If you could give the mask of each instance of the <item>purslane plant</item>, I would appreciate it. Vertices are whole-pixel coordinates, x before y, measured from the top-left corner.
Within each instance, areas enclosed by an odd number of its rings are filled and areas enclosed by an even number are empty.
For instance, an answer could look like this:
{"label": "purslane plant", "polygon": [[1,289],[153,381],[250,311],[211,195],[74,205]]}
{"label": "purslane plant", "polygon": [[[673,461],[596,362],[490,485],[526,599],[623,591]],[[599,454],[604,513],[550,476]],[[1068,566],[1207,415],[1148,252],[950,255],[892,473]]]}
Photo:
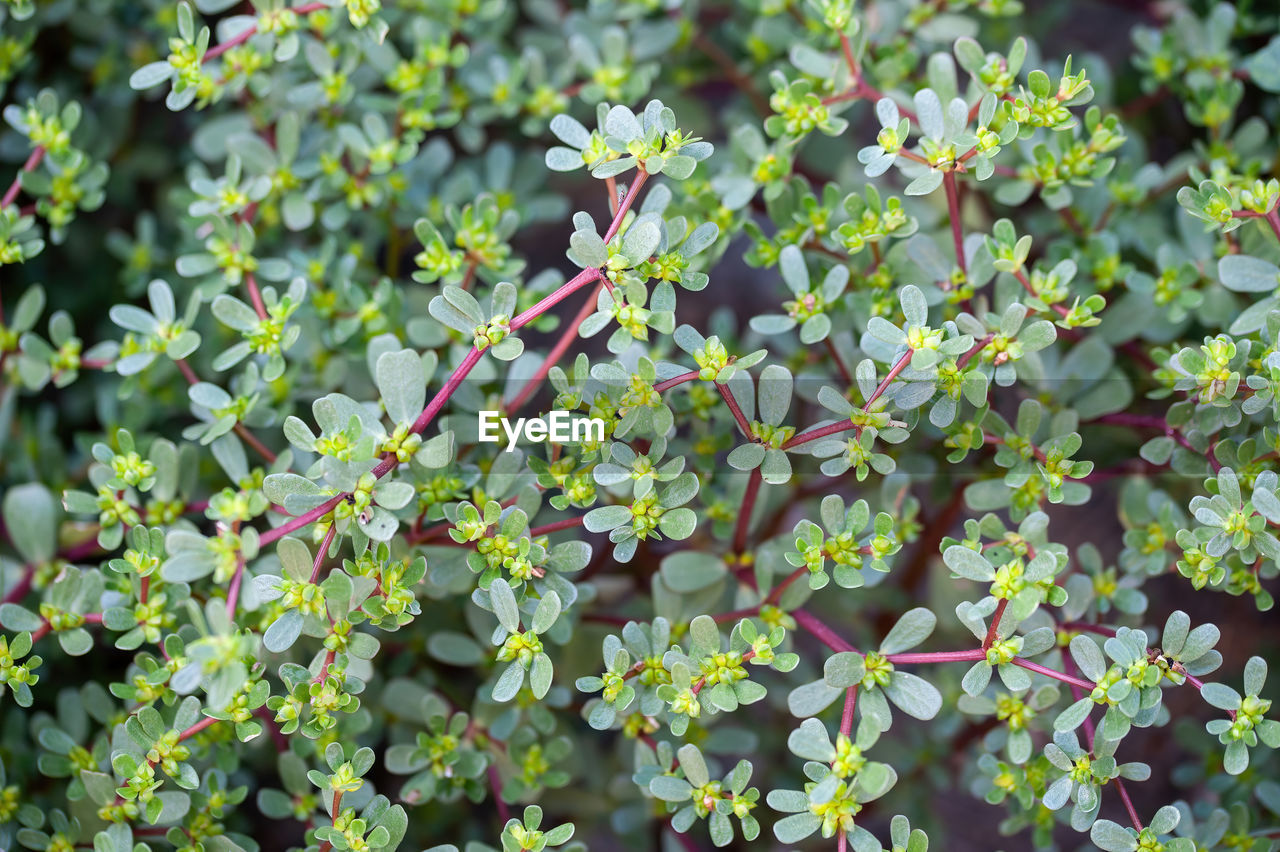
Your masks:
{"label": "purslane plant", "polygon": [[[0,199],[0,451],[4,552],[0,556],[0,849],[395,850],[639,848],[652,829],[661,844],[826,844],[862,852],[970,848],[926,795],[990,802],[995,829],[1039,850],[1086,843],[1113,850],[1280,849],[1272,636],[1248,622],[1272,609],[1280,556],[1280,180],[1274,155],[1280,34],[1247,5],[1160,4],[1134,20],[1133,55],[1068,54],[1017,2],[588,3],[157,0],[105,10],[18,1],[0,5],[0,158],[16,171]],[[487,413],[542,429],[514,448],[484,435]],[[556,411],[600,425],[564,439],[539,417]]]}

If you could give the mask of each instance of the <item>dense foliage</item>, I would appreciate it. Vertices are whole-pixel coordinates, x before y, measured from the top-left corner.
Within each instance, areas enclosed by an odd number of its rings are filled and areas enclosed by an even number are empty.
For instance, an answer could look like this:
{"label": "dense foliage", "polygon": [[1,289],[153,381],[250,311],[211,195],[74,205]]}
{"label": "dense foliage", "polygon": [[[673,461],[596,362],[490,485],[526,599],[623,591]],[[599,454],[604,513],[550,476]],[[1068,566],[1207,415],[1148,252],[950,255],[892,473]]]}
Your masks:
{"label": "dense foliage", "polygon": [[[1280,159],[1280,23],[1258,3],[1130,3],[1086,22],[1085,53],[1065,54],[1073,3],[1023,8],[1019,0],[592,0],[584,5],[544,0],[3,0],[0,4],[0,161],[15,177],[0,182],[0,455],[5,543],[0,565],[0,848],[37,850],[496,849],[784,846],[903,852],[934,849],[1273,850],[1280,846],[1279,730],[1266,673],[1277,635],[1215,627],[1213,614],[1271,610],[1280,560]],[[557,409],[604,422],[604,435],[518,445],[483,441],[479,412],[529,417]],[[977,824],[988,810],[1008,839],[965,844],[933,801],[958,799]]]}

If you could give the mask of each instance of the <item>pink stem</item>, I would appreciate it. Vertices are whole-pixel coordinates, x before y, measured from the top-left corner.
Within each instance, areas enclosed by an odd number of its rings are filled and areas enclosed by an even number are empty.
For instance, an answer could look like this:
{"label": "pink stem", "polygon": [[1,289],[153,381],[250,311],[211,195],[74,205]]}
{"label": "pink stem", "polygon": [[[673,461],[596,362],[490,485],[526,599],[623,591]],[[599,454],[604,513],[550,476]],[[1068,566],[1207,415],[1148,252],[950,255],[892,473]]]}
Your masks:
{"label": "pink stem", "polygon": [[856,648],[841,638],[819,619],[801,608],[790,613],[798,624],[803,627],[828,647],[837,652],[857,652]]}
{"label": "pink stem", "polygon": [[8,206],[16,199],[21,187],[21,173],[28,173],[34,170],[41,162],[46,152],[45,146],[37,145],[32,151],[22,168],[20,174],[16,176],[0,201],[0,210]]}
{"label": "pink stem", "polygon": [[314,585],[317,582],[321,568],[327,556],[336,533],[336,525],[332,523],[329,527],[313,561],[313,569],[309,582]]}
{"label": "pink stem", "polygon": [[576,527],[582,525],[584,521],[584,516],[579,516],[550,523],[545,525],[530,529],[528,532],[529,537],[534,538],[562,530]]}
{"label": "pink stem", "polygon": [[739,515],[736,522],[733,543],[734,552],[740,554],[744,552],[752,514],[762,481],[762,475],[758,467],[750,472]]}
{"label": "pink stem", "polygon": [[948,208],[952,234],[957,263],[962,273],[966,273],[966,262],[963,241],[963,236],[958,195],[954,171],[949,171],[943,174],[943,182]]}
{"label": "pink stem", "polygon": [[1020,658],[1014,658],[1013,664],[1068,684],[1074,684],[1085,690],[1093,691],[1095,684],[1046,667],[1042,665]]}
{"label": "pink stem", "polygon": [[699,379],[699,371],[694,370],[676,376],[658,383],[654,385],[654,391],[661,393],[672,387]]}
{"label": "pink stem", "polygon": [[919,663],[923,664],[968,661],[978,661],[987,658],[984,650],[980,649],[945,652],[915,652],[886,655],[885,659],[895,664],[906,664]]}
{"label": "pink stem", "polygon": [[[250,27],[228,40],[208,49],[202,57],[201,62],[208,62],[234,47],[244,43],[258,33],[256,25]],[[327,4],[323,2],[311,2],[293,8],[292,10],[295,14],[304,15],[327,8]]]}

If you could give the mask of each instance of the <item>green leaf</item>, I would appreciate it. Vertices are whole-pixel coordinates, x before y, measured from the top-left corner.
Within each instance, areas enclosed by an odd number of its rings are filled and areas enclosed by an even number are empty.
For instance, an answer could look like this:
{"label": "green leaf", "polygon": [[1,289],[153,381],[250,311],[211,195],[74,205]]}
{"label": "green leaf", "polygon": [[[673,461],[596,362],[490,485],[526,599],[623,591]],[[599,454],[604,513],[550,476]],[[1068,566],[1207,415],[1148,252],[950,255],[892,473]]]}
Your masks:
{"label": "green leaf", "polygon": [[300,635],[303,624],[303,617],[300,611],[296,609],[291,609],[286,611],[269,626],[263,636],[263,644],[266,649],[274,653],[280,653],[290,648]]}
{"label": "green leaf", "polygon": [[788,696],[788,707],[793,716],[800,718],[805,718],[817,715],[825,709],[837,699],[843,695],[844,690],[830,686],[823,680],[819,680],[794,688]]}
{"label": "green leaf", "polygon": [[681,802],[686,801],[691,797],[692,789],[689,782],[683,779],[668,775],[657,775],[649,780],[649,790],[654,796],[663,801],[672,802]]}
{"label": "green leaf", "polygon": [[519,692],[524,682],[525,670],[522,664],[517,660],[510,663],[500,676],[494,686],[492,694],[493,700],[500,703],[504,703],[513,699]]}
{"label": "green leaf", "polygon": [[991,582],[995,577],[995,569],[981,554],[961,545],[954,545],[947,548],[943,555],[945,564],[956,574],[962,577],[979,582]]}
{"label": "green leaf", "polygon": [[865,658],[861,654],[854,652],[840,652],[828,658],[824,665],[824,680],[827,686],[837,689],[842,689],[860,683],[866,672],[865,665]]}
{"label": "green leaf", "polygon": [[577,262],[587,267],[603,267],[608,261],[608,251],[602,238],[592,229],[584,229],[573,232],[570,237],[570,247]]}
{"label": "green leaf", "polygon": [[[492,582],[489,589],[489,594],[494,613],[502,627],[510,633],[520,633],[520,614],[515,596],[508,582],[503,578],[499,577]],[[557,611],[559,602],[557,598]]]}
{"label": "green leaf", "polygon": [[1094,706],[1092,699],[1085,697],[1071,704],[1056,717],[1053,724],[1055,731],[1072,731],[1079,727],[1088,717]]}
{"label": "green leaf", "polygon": [[1109,820],[1104,819],[1095,821],[1090,829],[1090,838],[1099,848],[1108,852],[1130,852],[1138,848],[1138,842],[1131,832],[1118,824]]}
{"label": "green leaf", "polygon": [[660,570],[663,581],[667,587],[678,594],[685,594],[696,592],[722,580],[728,572],[726,565],[718,556],[706,552],[689,550],[677,552],[664,558],[661,563]]}
{"label": "green leaf", "polygon": [[787,245],[782,248],[778,256],[779,264],[779,269],[785,284],[794,294],[799,295],[808,291],[810,286],[810,278],[801,249],[795,245]]}
{"label": "green leaf", "polygon": [[677,752],[677,758],[688,782],[695,787],[702,787],[710,782],[710,776],[704,759],[699,749],[694,744],[685,744]]}
{"label": "green leaf", "polygon": [[1218,272],[1223,285],[1236,292],[1270,292],[1280,287],[1280,267],[1260,258],[1237,254],[1227,254],[1218,261]]}
{"label": "green leaf", "polygon": [[892,702],[909,715],[922,720],[928,720],[936,716],[942,705],[942,696],[934,686],[923,679],[907,672],[895,671],[891,676],[889,684],[883,688],[884,693]]}
{"label": "green leaf", "polygon": [[659,529],[666,537],[677,540],[687,539],[694,531],[696,527],[696,514],[689,508],[677,508],[666,511],[659,520]]}
{"label": "green leaf", "polygon": [[385,408],[390,419],[397,424],[413,423],[425,406],[427,376],[420,356],[410,348],[384,353],[378,358],[376,365],[376,382]]}
{"label": "green leaf", "polygon": [[917,607],[904,614],[886,636],[879,647],[880,653],[885,655],[899,653],[917,646],[931,635],[936,626],[937,618],[928,608]]}
{"label": "green leaf", "polygon": [[774,826],[774,833],[779,842],[786,844],[793,844],[798,843],[816,831],[821,825],[821,819],[816,815],[809,813],[798,813],[779,820]]}
{"label": "green leaf", "polygon": [[0,604],[0,624],[6,629],[13,631],[36,631],[44,627],[44,620],[40,615],[14,603]]}
{"label": "green leaf", "polygon": [[791,752],[802,759],[829,763],[836,757],[836,750],[824,725],[816,719],[804,719],[799,728],[792,731],[788,739],[788,747]]}
{"label": "green leaf", "polygon": [[1200,690],[1201,698],[1212,706],[1225,710],[1235,710],[1241,706],[1242,698],[1237,691],[1223,684],[1211,682],[1206,682]]}
{"label": "green leaf", "polygon": [[537,634],[546,633],[553,627],[561,612],[561,600],[555,591],[547,591],[539,603],[533,615],[530,629]]}
{"label": "green leaf", "polygon": [[485,653],[482,647],[470,637],[458,632],[448,631],[439,631],[431,634],[427,642],[428,652],[437,659],[455,666],[476,666],[485,660]]}
{"label": "green leaf", "polygon": [[36,565],[46,562],[52,558],[57,548],[57,526],[61,518],[61,508],[53,494],[42,484],[33,482],[12,487],[5,493],[3,501],[3,516],[7,532],[13,546],[28,563]]}
{"label": "green leaf", "polygon": [[532,665],[529,671],[529,684],[535,699],[540,700],[544,698],[549,690],[553,679],[553,665],[549,656],[543,652],[534,656]]}

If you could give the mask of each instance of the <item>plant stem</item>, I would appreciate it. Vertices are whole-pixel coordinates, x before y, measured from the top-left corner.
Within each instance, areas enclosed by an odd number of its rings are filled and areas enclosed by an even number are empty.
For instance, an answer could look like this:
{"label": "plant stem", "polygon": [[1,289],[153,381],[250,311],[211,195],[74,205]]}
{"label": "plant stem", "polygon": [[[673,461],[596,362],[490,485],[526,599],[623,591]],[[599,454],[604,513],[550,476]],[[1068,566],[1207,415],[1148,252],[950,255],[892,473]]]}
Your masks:
{"label": "plant stem", "polygon": [[1016,658],[1012,660],[1013,664],[1068,684],[1073,684],[1085,690],[1093,691],[1095,684],[1049,668],[1022,658]]}
{"label": "plant stem", "polygon": [[810,572],[807,566],[802,566],[796,569],[770,591],[764,602],[766,604],[776,605],[787,588],[801,577]]}
{"label": "plant stem", "polygon": [[[789,449],[829,435],[853,429],[860,432],[860,427],[850,421],[844,421],[822,427],[797,435],[782,445],[782,449]],[[870,407],[887,389],[892,382],[906,367],[911,361],[914,350],[908,349],[898,360],[861,408],[866,412]]]}
{"label": "plant stem", "polygon": [[[343,796],[343,790],[334,791],[331,801],[331,817],[335,822],[340,812],[340,807]],[[319,852],[329,852],[333,848],[331,842],[326,840],[319,846]]]}
{"label": "plant stem", "polygon": [[1144,828],[1143,824],[1138,815],[1131,799],[1124,785],[1122,778],[1118,777],[1115,780],[1117,790],[1122,800],[1134,827],[1137,831],[1141,832]]}
{"label": "plant stem", "polygon": [[265,460],[270,464],[274,465],[277,460],[277,455],[263,444],[257,437],[250,433],[243,423],[237,422],[233,428],[237,435],[248,444]]}
{"label": "plant stem", "polygon": [[981,649],[973,649],[969,650],[944,652],[912,652],[886,655],[885,659],[895,664],[923,664],[970,661],[977,661],[985,659],[985,651]]}
{"label": "plant stem", "polygon": [[749,474],[740,512],[736,521],[732,547],[735,554],[742,554],[746,547],[746,542],[751,518],[762,480],[762,475],[759,468],[755,468]]}
{"label": "plant stem", "polygon": [[[412,427],[414,433],[421,434],[441,410],[483,356],[483,351],[473,347],[416,419]],[[580,272],[554,292],[514,318],[510,324],[511,331],[516,331],[536,319],[556,304],[590,282],[604,279],[602,272],[596,268],[588,268]],[[344,492],[330,498],[320,505],[262,534],[259,540],[261,544],[267,544],[306,526],[325,516],[351,494]],[[648,175],[641,170],[622,201],[605,238],[605,243],[615,235]],[[380,479],[399,464],[394,454],[387,454],[371,471],[376,479]]]}
{"label": "plant stem", "polygon": [[222,720],[211,717],[205,717],[182,731],[179,736],[179,741],[183,741],[191,737]]}
{"label": "plant stem", "polygon": [[1277,239],[1280,239],[1280,206],[1269,211],[1264,217],[1271,228]]}
{"label": "plant stem", "polygon": [[[234,47],[244,43],[257,34],[258,30],[256,25],[247,28],[230,39],[208,49],[201,58],[201,62],[207,62],[219,56]],[[327,8],[329,4],[322,2],[311,2],[292,8],[293,12],[298,15],[304,15]]]}
{"label": "plant stem", "polygon": [[[1035,298],[1040,299],[1039,295],[1032,286],[1024,271],[1020,269],[1013,273],[1014,276],[1028,293]],[[1069,310],[1061,305],[1056,303],[1049,306],[1062,317],[1066,317],[1070,314]]]}
{"label": "plant stem", "polygon": [[309,582],[313,584],[317,583],[322,565],[326,559],[336,533],[336,524],[330,524],[322,543],[317,551],[313,561],[313,568]]}
{"label": "plant stem", "polygon": [[798,624],[803,627],[831,650],[839,652],[857,652],[856,648],[841,638],[823,622],[815,616],[803,609],[796,609],[791,614]]}
{"label": "plant stem", "polygon": [[616,212],[609,228],[602,240],[607,244],[616,235],[628,211],[638,196],[641,188],[648,178],[648,174],[642,169],[638,169],[636,177],[628,188],[627,194],[623,199]]}
{"label": "plant stem", "polygon": [[699,370],[693,370],[655,384],[654,389],[656,392],[661,393],[672,387],[682,384],[697,380],[699,377]]}
{"label": "plant stem", "polygon": [[846,688],[845,700],[843,708],[839,733],[845,736],[849,736],[852,730],[852,725],[858,693],[858,685],[856,684]]}
{"label": "plant stem", "polygon": [[962,369],[968,365],[970,361],[980,353],[994,339],[994,335],[989,333],[976,343],[957,360],[957,368]]}
{"label": "plant stem", "polygon": [[898,360],[863,405],[863,411],[869,410],[870,406],[884,393],[892,382],[910,363],[914,353],[914,349],[908,349]]}
{"label": "plant stem", "polygon": [[14,202],[21,188],[22,174],[31,172],[39,165],[47,151],[43,145],[36,145],[22,167],[19,174],[14,179],[0,200],[0,209],[7,207]]}
{"label": "plant stem", "polygon": [[245,284],[250,296],[255,311],[260,320],[264,320],[268,319],[268,314],[262,299],[261,294],[254,275],[251,271],[245,274]]}
{"label": "plant stem", "polygon": [[235,613],[246,564],[243,552],[237,555],[237,566],[234,573],[228,588],[228,594],[226,602],[226,612],[229,617],[233,618]]}
{"label": "plant stem", "polygon": [[729,408],[739,428],[745,437],[753,440],[750,425],[732,393],[727,386],[719,382],[715,382],[715,387]]}
{"label": "plant stem", "polygon": [[531,538],[536,538],[540,536],[582,525],[585,516],[578,516],[550,523],[545,525],[530,529],[527,534]]}
{"label": "plant stem", "polygon": [[501,792],[501,779],[495,763],[491,763],[487,769],[487,775],[500,821],[505,825],[510,819],[510,812],[507,803],[502,799]]}
{"label": "plant stem", "polygon": [[601,286],[597,286],[585,302],[579,312],[569,324],[560,338],[543,361],[538,370],[507,407],[509,411],[516,411],[536,392],[552,369],[576,339],[581,325],[593,312]]}
{"label": "plant stem", "polygon": [[831,356],[846,386],[850,387],[854,385],[854,379],[843,359],[834,345],[830,337],[824,339],[825,345]]}
{"label": "plant stem", "polygon": [[517,316],[511,321],[510,328],[514,332],[536,319],[552,307],[586,284],[602,278],[602,274],[598,268],[588,268],[580,272],[554,292],[545,297],[532,307]]}
{"label": "plant stem", "polygon": [[957,263],[962,273],[967,273],[961,217],[957,188],[954,171],[948,171],[943,174],[943,184],[949,211],[950,223]]}
{"label": "plant stem", "polygon": [[985,651],[991,648],[992,644],[999,638],[998,630],[1000,622],[1008,605],[1008,598],[1001,598],[998,602],[997,607],[992,617],[990,625],[982,643],[982,650]]}
{"label": "plant stem", "polygon": [[[250,433],[243,423],[237,421],[232,428],[236,434],[250,446],[265,460],[270,464],[274,465],[277,460],[277,455],[263,444],[258,438]],[[185,357],[174,361],[190,386],[200,382],[199,378]]]}

